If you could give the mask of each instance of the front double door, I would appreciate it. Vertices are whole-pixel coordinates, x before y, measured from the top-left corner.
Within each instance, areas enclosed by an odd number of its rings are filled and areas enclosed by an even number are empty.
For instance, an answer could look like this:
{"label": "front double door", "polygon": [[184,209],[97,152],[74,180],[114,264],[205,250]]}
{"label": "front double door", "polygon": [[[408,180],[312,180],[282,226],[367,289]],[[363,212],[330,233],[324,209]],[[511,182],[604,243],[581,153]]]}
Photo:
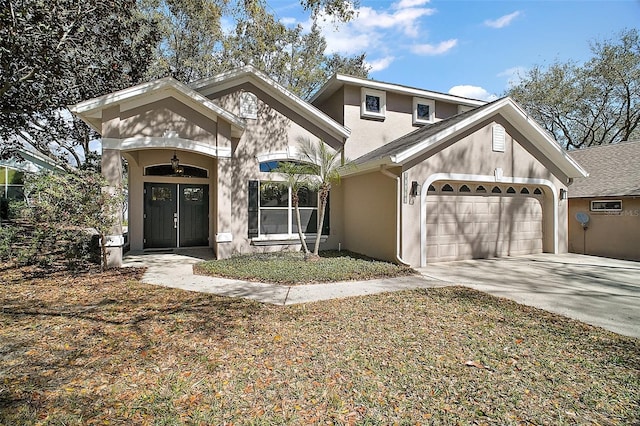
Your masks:
{"label": "front double door", "polygon": [[165,248],[186,247],[207,246],[209,234],[209,185],[189,184],[145,183],[144,190],[144,248]]}

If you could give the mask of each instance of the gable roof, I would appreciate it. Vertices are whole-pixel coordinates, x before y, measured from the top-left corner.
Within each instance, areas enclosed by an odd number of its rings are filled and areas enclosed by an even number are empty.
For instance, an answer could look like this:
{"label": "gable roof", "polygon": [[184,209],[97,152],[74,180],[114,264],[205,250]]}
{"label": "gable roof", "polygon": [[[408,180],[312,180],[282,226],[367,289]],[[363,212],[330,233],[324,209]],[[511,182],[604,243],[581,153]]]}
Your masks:
{"label": "gable roof", "polygon": [[252,66],[249,65],[191,83],[190,87],[204,96],[210,96],[225,92],[242,85],[249,84],[253,86],[287,107],[302,117],[320,128],[340,141],[344,141],[351,134],[349,130],[309,103],[303,100],[268,76]]}
{"label": "gable roof", "polygon": [[418,157],[427,151],[438,147],[477,124],[491,117],[499,114],[509,121],[528,140],[558,167],[564,173],[569,177],[583,177],[587,175],[586,171],[562,149],[550,135],[524,112],[511,98],[506,97],[480,107],[454,116],[431,125],[420,128],[360,157],[354,161],[355,166],[344,174],[352,174],[379,167],[383,165],[390,166],[397,166],[405,164]]}
{"label": "gable roof", "polygon": [[29,173],[36,173],[42,170],[48,170],[65,171],[65,169],[55,161],[55,160],[44,154],[36,151],[24,149],[17,149],[15,153],[17,154],[5,160],[0,160],[0,166],[3,166]]}
{"label": "gable roof", "polygon": [[640,140],[594,147],[572,151],[568,154],[586,168],[590,176],[576,179],[573,184],[568,187],[568,198],[615,196],[640,196]]}
{"label": "gable roof", "polygon": [[102,112],[106,109],[120,104],[122,111],[159,100],[171,97],[176,99],[214,121],[217,121],[219,117],[230,123],[233,137],[240,137],[246,126],[244,121],[233,114],[217,105],[196,91],[184,84],[170,77],[164,78],[141,84],[69,106],[71,112],[79,116],[98,132],[102,133]]}
{"label": "gable roof", "polygon": [[488,102],[469,98],[468,98],[401,85],[389,83],[341,74],[334,74],[314,95],[309,102],[313,104],[322,102],[328,98],[345,85],[351,85],[406,95],[465,105],[474,107],[481,106]]}

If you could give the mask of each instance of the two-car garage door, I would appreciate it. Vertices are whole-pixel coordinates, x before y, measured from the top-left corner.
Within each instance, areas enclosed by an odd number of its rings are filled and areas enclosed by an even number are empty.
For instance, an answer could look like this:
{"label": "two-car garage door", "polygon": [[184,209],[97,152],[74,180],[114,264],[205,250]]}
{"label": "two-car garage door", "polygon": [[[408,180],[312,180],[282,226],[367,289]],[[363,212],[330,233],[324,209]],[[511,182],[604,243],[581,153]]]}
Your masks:
{"label": "two-car garage door", "polygon": [[427,263],[478,258],[498,257],[539,253],[543,250],[543,191],[536,187],[521,187],[502,185],[484,185],[467,183],[437,182],[428,189],[426,212],[426,245]]}

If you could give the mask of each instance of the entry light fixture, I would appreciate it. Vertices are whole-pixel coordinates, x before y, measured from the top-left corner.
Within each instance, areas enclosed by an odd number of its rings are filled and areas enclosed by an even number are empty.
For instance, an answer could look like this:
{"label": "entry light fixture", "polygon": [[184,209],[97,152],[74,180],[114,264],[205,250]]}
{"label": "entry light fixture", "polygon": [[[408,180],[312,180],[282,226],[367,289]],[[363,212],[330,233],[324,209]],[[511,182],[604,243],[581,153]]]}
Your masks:
{"label": "entry light fixture", "polygon": [[413,197],[415,197],[419,195],[419,183],[416,181],[412,181],[411,186],[410,195]]}
{"label": "entry light fixture", "polygon": [[566,200],[568,196],[568,193],[566,189],[562,188],[561,188],[559,192],[560,198],[562,200]]}
{"label": "entry light fixture", "polygon": [[184,173],[184,169],[181,165],[180,167],[179,159],[177,156],[175,151],[174,150],[174,154],[170,161],[174,172],[177,175],[181,175]]}
{"label": "entry light fixture", "polygon": [[178,169],[179,165],[179,160],[177,156],[175,150],[173,156],[170,161],[173,169],[175,171]]}

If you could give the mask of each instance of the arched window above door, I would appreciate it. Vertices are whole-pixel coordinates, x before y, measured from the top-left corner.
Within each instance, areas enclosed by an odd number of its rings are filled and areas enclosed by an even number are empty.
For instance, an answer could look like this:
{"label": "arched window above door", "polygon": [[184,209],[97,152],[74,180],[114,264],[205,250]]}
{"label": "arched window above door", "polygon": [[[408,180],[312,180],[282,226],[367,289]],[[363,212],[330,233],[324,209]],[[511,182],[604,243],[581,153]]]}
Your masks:
{"label": "arched window above door", "polygon": [[158,176],[179,177],[208,178],[208,170],[200,167],[185,165],[180,165],[180,169],[181,173],[177,173],[171,164],[160,164],[162,165],[147,166],[144,170],[144,176]]}

